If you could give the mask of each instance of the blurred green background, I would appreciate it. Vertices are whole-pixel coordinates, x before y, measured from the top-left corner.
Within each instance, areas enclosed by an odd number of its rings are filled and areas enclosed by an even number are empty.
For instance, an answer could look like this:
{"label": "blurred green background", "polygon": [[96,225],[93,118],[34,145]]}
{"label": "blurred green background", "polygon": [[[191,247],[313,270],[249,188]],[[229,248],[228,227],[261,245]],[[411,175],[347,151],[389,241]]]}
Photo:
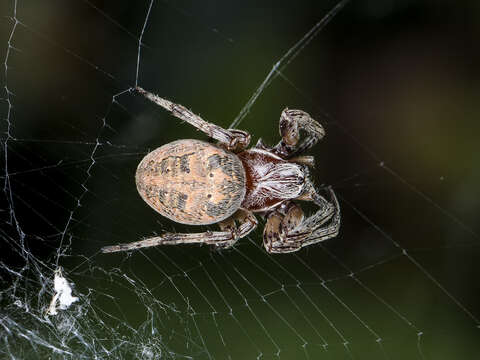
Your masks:
{"label": "blurred green background", "polygon": [[[328,136],[311,151],[318,162],[313,174],[318,184],[333,185],[342,205],[342,229],[339,237],[290,255],[268,255],[261,246],[262,226],[232,250],[219,253],[197,246],[154,248],[128,254],[100,255],[101,246],[134,241],[161,231],[206,231],[170,222],[151,211],[137,195],[133,178],[137,164],[148,151],[177,138],[207,138],[129,91],[137,79],[138,40],[151,2],[143,1],[15,1],[1,3],[0,54],[6,65],[1,74],[2,178],[3,182],[0,245],[1,302],[0,353],[6,358],[91,358],[298,359],[472,359],[480,356],[479,329],[479,195],[480,72],[479,67],[480,4],[476,1],[352,0],[298,55],[262,93],[238,128],[251,132],[254,144],[260,137],[272,145],[278,141],[278,118],[283,107],[304,109],[325,126]],[[279,1],[153,1],[144,32],[137,81],[142,87],[184,105],[211,121],[227,128],[276,62],[339,1]],[[60,264],[80,301],[54,318],[43,316],[53,294],[53,271]]]}

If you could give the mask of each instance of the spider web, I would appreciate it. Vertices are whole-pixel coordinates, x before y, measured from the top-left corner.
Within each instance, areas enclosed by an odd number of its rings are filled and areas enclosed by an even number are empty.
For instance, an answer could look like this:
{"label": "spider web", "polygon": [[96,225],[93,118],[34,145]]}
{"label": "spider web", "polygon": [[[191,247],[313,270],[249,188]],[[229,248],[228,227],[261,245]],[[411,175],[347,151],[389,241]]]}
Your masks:
{"label": "spider web", "polygon": [[[474,358],[479,355],[478,225],[479,195],[477,98],[478,90],[478,52],[474,38],[478,16],[474,4],[381,1],[227,2],[163,1],[41,1],[14,0],[2,2],[1,56],[4,60],[0,106],[2,114],[2,197],[0,237],[0,357],[12,359],[48,358],[235,359],[253,358],[410,359]],[[136,84],[190,108],[220,126],[244,129],[272,144],[276,142],[279,113],[286,106],[306,110],[326,127],[327,137],[311,151],[318,162],[313,174],[318,184],[333,185],[341,204],[342,228],[339,237],[287,255],[268,255],[261,246],[263,219],[253,235],[239,241],[231,251],[214,252],[206,246],[156,247],[130,253],[100,254],[101,246],[130,242],[161,231],[206,231],[208,227],[191,228],[170,222],[150,211],[137,194],[132,177],[139,161],[151,149],[175,139],[205,137],[134,94],[131,90]]]}

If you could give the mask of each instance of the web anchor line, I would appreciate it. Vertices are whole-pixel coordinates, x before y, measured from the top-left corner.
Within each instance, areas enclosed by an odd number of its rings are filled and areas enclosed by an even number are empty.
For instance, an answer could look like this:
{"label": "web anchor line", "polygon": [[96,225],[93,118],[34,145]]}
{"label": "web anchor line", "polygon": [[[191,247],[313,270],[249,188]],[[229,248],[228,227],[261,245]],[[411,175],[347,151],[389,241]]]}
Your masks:
{"label": "web anchor line", "polygon": [[138,42],[137,57],[136,71],[135,80],[135,89],[138,85],[139,74],[140,60],[141,54],[142,42],[144,34],[150,15],[154,0],[151,0],[149,4],[149,5],[145,19]]}
{"label": "web anchor line", "polygon": [[335,5],[331,10],[308,31],[303,37],[284,53],[284,54],[273,66],[271,70],[261,84],[250,98],[230,125],[229,128],[237,128],[238,126],[248,113],[260,95],[270,84],[296,57],[316,36],[351,0],[342,0]]}

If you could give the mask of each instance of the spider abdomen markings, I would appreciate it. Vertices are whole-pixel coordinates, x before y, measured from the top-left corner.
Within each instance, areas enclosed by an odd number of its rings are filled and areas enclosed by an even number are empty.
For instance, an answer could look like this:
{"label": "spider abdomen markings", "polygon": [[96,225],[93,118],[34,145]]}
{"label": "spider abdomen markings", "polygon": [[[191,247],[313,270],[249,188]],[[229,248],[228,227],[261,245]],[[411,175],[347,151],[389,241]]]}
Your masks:
{"label": "spider abdomen markings", "polygon": [[[150,165],[151,171],[156,172],[160,171],[160,175],[167,176],[175,177],[178,172],[186,173],[190,173],[189,162],[189,158],[195,153],[190,153],[179,156],[169,156],[163,159],[158,166],[154,161],[154,165]],[[150,160],[149,163],[150,164],[155,160]]]}
{"label": "spider abdomen markings", "polygon": [[179,223],[198,225],[212,224],[231,216],[240,206],[244,198],[246,190],[245,170],[241,161],[236,155],[212,144],[196,140],[178,140],[160,147],[146,155],[137,168],[136,179],[137,189],[144,201],[159,213],[168,218]]}

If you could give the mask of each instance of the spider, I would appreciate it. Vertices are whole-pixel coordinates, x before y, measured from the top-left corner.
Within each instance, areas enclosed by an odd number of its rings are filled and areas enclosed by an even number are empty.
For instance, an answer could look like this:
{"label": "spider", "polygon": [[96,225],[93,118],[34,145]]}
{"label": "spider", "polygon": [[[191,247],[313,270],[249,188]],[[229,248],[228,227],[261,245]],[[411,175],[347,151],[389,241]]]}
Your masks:
{"label": "spider", "polygon": [[[219,249],[232,247],[237,240],[249,234],[258,224],[254,212],[266,218],[263,236],[263,245],[268,253],[284,253],[295,252],[306,246],[338,236],[340,224],[340,207],[333,190],[328,186],[329,201],[320,195],[309,176],[309,169],[314,163],[314,157],[301,155],[326,135],[323,127],[304,111],[285,108],[280,116],[279,129],[282,139],[275,147],[267,147],[260,139],[254,147],[247,149],[251,135],[238,129],[226,129],[206,121],[183,106],[164,99],[137,86],[135,90],[149,100],[171,112],[174,116],[192,125],[219,142],[214,144],[196,140],[179,140],[166,144],[147,154],[139,164],[136,173],[136,184],[138,192],[146,203],[162,215],[178,223],[194,225],[205,225],[218,223],[221,231],[209,231],[198,233],[167,233],[135,242],[103,247],[102,252],[108,253],[161,245],[193,244],[194,243],[212,245]],[[295,200],[311,201],[319,208],[314,214],[305,218],[302,210]],[[300,141],[300,130],[307,135]]]}

